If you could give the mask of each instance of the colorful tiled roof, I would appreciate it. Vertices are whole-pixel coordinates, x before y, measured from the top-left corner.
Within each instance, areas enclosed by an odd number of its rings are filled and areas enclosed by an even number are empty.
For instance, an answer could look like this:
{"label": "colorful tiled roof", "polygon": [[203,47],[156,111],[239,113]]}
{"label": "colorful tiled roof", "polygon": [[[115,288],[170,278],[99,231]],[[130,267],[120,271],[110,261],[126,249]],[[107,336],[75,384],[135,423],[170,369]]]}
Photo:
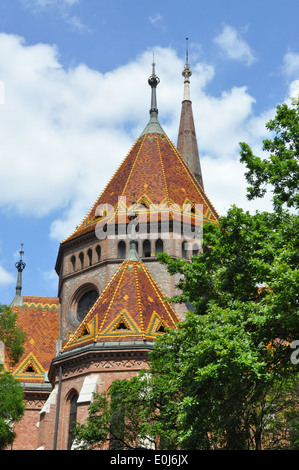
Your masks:
{"label": "colorful tiled roof", "polygon": [[170,304],[165,301],[165,297],[143,262],[129,257],[120,266],[113,277],[77,329],[74,334],[70,336],[62,351],[63,352],[97,342],[147,341],[153,341],[169,328],[175,328],[179,320]]}
{"label": "colorful tiled roof", "polygon": [[56,343],[59,336],[59,298],[55,297],[45,297],[23,296],[23,306],[12,307],[17,313],[17,325],[21,326],[26,335],[25,345],[25,351],[20,360],[14,367],[11,372],[15,378],[23,382],[30,383],[39,383],[44,382],[45,374],[49,369],[51,361],[56,354]]}
{"label": "colorful tiled roof", "polygon": [[[202,203],[203,221],[218,221],[218,214],[185,162],[175,147],[165,134],[157,133],[145,134],[138,138],[129,153],[79,226],[64,242],[94,230],[98,222],[104,223],[111,220],[111,214],[119,214],[119,206],[125,211],[129,209],[133,203],[142,203],[146,201],[151,207],[151,211],[156,204],[158,213],[163,206],[167,208],[176,205],[182,212],[184,204],[198,205]],[[119,204],[119,198],[123,198]]]}

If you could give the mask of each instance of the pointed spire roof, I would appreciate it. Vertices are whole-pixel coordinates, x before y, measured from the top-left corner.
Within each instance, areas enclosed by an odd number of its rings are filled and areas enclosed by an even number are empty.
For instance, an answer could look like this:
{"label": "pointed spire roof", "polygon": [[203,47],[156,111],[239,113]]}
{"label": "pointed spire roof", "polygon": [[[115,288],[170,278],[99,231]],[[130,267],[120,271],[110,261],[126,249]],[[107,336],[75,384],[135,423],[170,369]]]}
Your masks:
{"label": "pointed spire roof", "polygon": [[61,352],[67,352],[74,349],[100,342],[154,341],[158,336],[169,328],[175,328],[179,320],[171,305],[166,301],[164,295],[143,262],[139,259],[135,245],[135,240],[131,240],[131,248],[128,256],[118,269],[108,284],[73,335],[70,336]]}
{"label": "pointed spire roof", "polygon": [[[177,145],[177,149],[182,156],[202,188],[204,188],[197,141],[193,115],[192,104],[190,93],[190,78],[192,73],[188,63],[188,42],[187,42],[186,55],[186,63],[182,73],[184,80],[184,92],[182,104],[180,122]],[[187,37],[186,41],[188,41]]]}
{"label": "pointed spire roof", "polygon": [[71,235],[61,242],[63,244],[80,236],[95,230],[97,223],[106,224],[115,217],[114,223],[117,223],[117,217],[126,217],[127,211],[135,202],[152,208],[156,206],[159,213],[165,208],[176,206],[182,210],[188,204],[202,204],[203,220],[217,222],[219,216],[193,173],[174,145],[169,139],[160,125],[158,117],[156,90],[159,80],[155,72],[155,64],[153,63],[152,73],[148,81],[151,87],[151,97],[150,120],[141,135],[135,142],[127,155],[103,191],[84,218]]}
{"label": "pointed spire roof", "polygon": [[16,288],[16,294],[11,304],[11,306],[22,306],[23,302],[23,299],[21,294],[22,288],[22,273],[25,268],[26,265],[22,258],[24,253],[23,248],[23,244],[21,244],[21,248],[19,252],[20,256],[20,259],[15,265],[18,271],[18,274]]}
{"label": "pointed spire roof", "polygon": [[151,107],[149,112],[150,114],[150,119],[147,125],[141,135],[146,135],[144,134],[152,133],[165,134],[165,133],[160,124],[158,118],[157,98],[156,89],[161,80],[156,76],[155,69],[155,63],[153,58],[152,69],[152,73],[148,80],[148,84],[151,86]]}

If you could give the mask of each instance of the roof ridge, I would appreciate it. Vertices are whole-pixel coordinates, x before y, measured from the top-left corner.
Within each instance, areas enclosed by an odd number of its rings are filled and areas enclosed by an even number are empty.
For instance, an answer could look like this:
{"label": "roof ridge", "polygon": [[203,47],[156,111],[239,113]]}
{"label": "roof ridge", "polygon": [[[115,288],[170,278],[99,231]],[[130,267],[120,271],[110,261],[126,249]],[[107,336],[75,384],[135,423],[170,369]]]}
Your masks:
{"label": "roof ridge", "polygon": [[162,172],[165,189],[167,198],[167,202],[170,204],[169,192],[168,190],[167,181],[166,179],[164,166],[160,148],[159,141],[157,134],[155,134],[157,145],[159,156]]}
{"label": "roof ridge", "polygon": [[138,151],[131,169],[126,182],[121,196],[123,197],[130,179],[134,170],[135,167],[140,154],[142,148],[145,140],[145,135],[144,135],[141,142],[140,147]]}
{"label": "roof ridge", "polygon": [[140,295],[140,291],[139,286],[138,277],[136,269],[136,263],[141,264],[141,261],[133,261],[134,275],[135,279],[136,291],[138,307],[139,316],[139,320],[140,322],[142,335],[143,339],[145,339],[145,335],[143,319],[141,303]]}
{"label": "roof ridge", "polygon": [[89,216],[92,212],[100,196],[105,192],[109,185],[123,165],[125,164],[127,158],[130,154],[141,138],[141,136],[135,140],[130,149],[127,153],[126,156],[120,163],[106,184],[100,193],[97,197],[89,210],[78,225],[76,227],[71,234],[67,236],[64,240],[61,241],[61,245],[62,244],[72,237],[80,228],[84,222]]}
{"label": "roof ridge", "polygon": [[[112,307],[114,301],[120,285],[124,276],[125,272],[125,268],[127,267],[128,261],[124,261],[119,267],[116,272],[115,276],[118,274],[122,267],[124,268],[122,274],[121,272],[120,278],[117,284],[116,288],[110,301],[103,319],[101,325],[99,325],[97,333],[95,337],[95,342],[96,342],[100,333],[102,327],[107,317],[109,312]],[[110,281],[107,286],[108,288],[108,285],[112,285]],[[102,293],[103,295],[105,290],[106,292],[106,287]],[[114,277],[114,275],[111,280],[111,282]],[[98,303],[98,299],[95,304]],[[103,297],[102,294],[101,297]]]}
{"label": "roof ridge", "polygon": [[[150,273],[148,269],[144,263],[143,268],[143,269],[147,277],[155,292],[162,304],[166,312],[174,325],[175,325],[175,321],[169,313],[168,306],[171,308],[172,312],[176,315],[174,310],[166,299],[166,296],[163,300],[162,296],[163,294],[158,284]],[[161,316],[157,314],[159,317]]]}

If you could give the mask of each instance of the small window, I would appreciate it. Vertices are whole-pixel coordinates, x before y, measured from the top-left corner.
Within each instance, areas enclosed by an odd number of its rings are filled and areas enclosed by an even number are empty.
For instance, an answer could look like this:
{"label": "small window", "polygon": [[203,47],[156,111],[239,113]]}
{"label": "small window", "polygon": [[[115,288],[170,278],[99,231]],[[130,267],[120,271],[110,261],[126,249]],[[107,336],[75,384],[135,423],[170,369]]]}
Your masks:
{"label": "small window", "polygon": [[182,244],[182,257],[185,259],[187,259],[187,254],[186,243],[185,240]]}
{"label": "small window", "polygon": [[31,373],[36,373],[36,371],[32,365],[30,364],[24,369],[24,373],[28,373],[33,374]]}
{"label": "small window", "polygon": [[157,239],[159,240],[156,240],[155,245],[155,252],[158,253],[162,253],[164,248],[163,247],[163,241],[161,239]]}
{"label": "small window", "polygon": [[92,264],[92,251],[90,248],[87,253],[88,256],[89,266],[93,265]]}
{"label": "small window", "polygon": [[126,253],[126,245],[124,241],[120,241],[118,244],[118,259],[125,259]]}
{"label": "small window", "polygon": [[76,257],[74,256],[72,256],[71,259],[72,269],[74,273],[76,266]]}
{"label": "small window", "polygon": [[150,257],[151,255],[151,245],[149,240],[145,240],[143,243],[143,257]]}
{"label": "small window", "polygon": [[96,247],[97,261],[99,262],[101,259],[101,247],[99,245]]}
{"label": "small window", "polygon": [[98,297],[98,292],[95,290],[91,290],[87,292],[86,292],[81,298],[78,303],[77,315],[80,322],[82,321],[95,302]]}
{"label": "small window", "polygon": [[81,270],[84,266],[84,254],[82,252],[79,254],[79,258],[81,265]]}
{"label": "small window", "polygon": [[77,405],[78,395],[79,394],[75,393],[71,396],[70,403],[69,423],[68,444],[68,450],[70,450],[71,449],[74,438],[73,432],[75,428],[77,419]]}

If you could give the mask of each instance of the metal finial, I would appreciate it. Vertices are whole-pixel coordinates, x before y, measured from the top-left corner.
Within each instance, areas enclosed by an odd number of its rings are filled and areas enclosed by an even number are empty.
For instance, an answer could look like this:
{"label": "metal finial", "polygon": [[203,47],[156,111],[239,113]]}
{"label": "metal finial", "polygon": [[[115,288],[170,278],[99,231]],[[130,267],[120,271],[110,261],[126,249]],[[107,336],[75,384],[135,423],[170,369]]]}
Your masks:
{"label": "metal finial", "polygon": [[190,78],[192,74],[188,61],[189,61],[188,54],[188,38],[186,38],[186,61],[185,66],[182,72],[183,77],[185,78],[184,83],[184,96],[183,101],[188,100],[186,101],[190,101],[190,92],[189,88]]}
{"label": "metal finial", "polygon": [[153,113],[156,117],[158,113],[157,105],[156,90],[157,85],[160,83],[160,79],[156,76],[155,69],[154,54],[153,56],[152,71],[152,75],[149,77],[148,82],[152,89],[151,98],[151,103],[150,114],[153,115]]}
{"label": "metal finial", "polygon": [[21,248],[19,252],[20,256],[20,260],[16,263],[15,264],[15,265],[19,272],[22,272],[26,265],[22,259],[22,257],[24,253],[23,248],[23,244],[21,244]]}
{"label": "metal finial", "polygon": [[150,114],[150,118],[149,122],[145,128],[141,135],[144,135],[148,133],[153,133],[166,134],[160,125],[158,118],[158,114],[157,101],[156,90],[157,86],[160,82],[160,79],[156,76],[155,69],[154,55],[153,53],[152,71],[152,75],[148,79],[148,83],[151,87],[151,107],[149,112]]}
{"label": "metal finial", "polygon": [[155,65],[156,65],[154,61],[154,52],[153,55],[152,70],[152,74],[149,78],[148,81],[149,85],[153,88],[156,88],[159,83],[160,83],[160,79],[156,76],[155,69]]}

